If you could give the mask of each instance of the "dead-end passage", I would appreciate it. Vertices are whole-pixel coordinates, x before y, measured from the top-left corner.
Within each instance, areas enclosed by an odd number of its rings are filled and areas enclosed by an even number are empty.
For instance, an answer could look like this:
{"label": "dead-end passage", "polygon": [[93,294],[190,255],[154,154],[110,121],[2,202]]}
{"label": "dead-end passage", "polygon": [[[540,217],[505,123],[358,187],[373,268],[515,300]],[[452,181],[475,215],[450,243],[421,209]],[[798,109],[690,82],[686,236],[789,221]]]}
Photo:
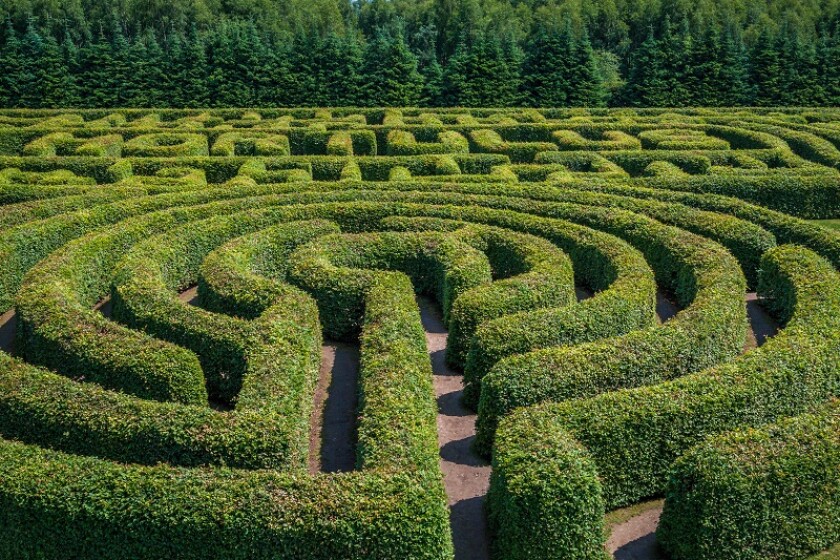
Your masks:
{"label": "dead-end passage", "polygon": [[310,442],[309,466],[310,472],[347,472],[355,469],[356,457],[358,393],[360,355],[358,345],[326,340],[322,347],[322,355],[319,379],[316,388]]}
{"label": "dead-end passage", "polygon": [[490,476],[490,465],[472,452],[472,444],[476,434],[475,427],[476,415],[461,405],[464,376],[449,369],[445,361],[447,333],[437,306],[427,299],[418,297],[418,303],[424,328],[434,376],[434,384],[438,405],[437,425],[439,437],[441,464],[450,510],[450,522],[454,544],[456,560],[484,560],[489,558],[489,540],[484,507]]}

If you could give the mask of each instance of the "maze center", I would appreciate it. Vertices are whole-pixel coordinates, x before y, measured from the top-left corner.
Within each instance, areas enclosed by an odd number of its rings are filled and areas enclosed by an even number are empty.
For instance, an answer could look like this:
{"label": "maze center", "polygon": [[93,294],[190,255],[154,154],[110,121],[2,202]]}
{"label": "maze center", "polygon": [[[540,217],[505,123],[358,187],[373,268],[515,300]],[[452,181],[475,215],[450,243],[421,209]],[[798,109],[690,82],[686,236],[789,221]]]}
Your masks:
{"label": "maze center", "polygon": [[602,559],[608,557],[609,511],[665,497],[655,539],[670,559],[805,558],[840,542],[840,233],[813,222],[840,218],[840,110],[343,109],[0,111],[0,536],[0,558],[369,559]]}

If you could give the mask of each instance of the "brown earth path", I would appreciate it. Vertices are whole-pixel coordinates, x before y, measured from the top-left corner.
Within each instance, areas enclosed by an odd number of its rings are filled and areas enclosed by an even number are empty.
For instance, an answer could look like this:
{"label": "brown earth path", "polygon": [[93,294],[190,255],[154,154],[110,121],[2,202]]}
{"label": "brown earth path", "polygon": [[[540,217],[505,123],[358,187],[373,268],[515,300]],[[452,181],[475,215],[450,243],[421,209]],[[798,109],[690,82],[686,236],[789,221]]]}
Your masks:
{"label": "brown earth path", "polygon": [[461,404],[463,385],[463,375],[448,368],[445,359],[447,333],[438,307],[426,298],[417,298],[434,374],[434,384],[438,405],[438,417],[437,421],[442,471],[450,509],[450,522],[455,550],[455,560],[485,560],[489,558],[489,538],[484,510],[484,506],[491,470],[489,463],[473,453],[471,448],[476,432],[475,427],[476,415]]}
{"label": "brown earth path", "polygon": [[312,426],[310,436],[310,453],[309,472],[346,472],[354,469],[356,461],[357,421],[359,366],[359,345],[325,340],[322,349],[322,356],[319,379],[316,387]]}

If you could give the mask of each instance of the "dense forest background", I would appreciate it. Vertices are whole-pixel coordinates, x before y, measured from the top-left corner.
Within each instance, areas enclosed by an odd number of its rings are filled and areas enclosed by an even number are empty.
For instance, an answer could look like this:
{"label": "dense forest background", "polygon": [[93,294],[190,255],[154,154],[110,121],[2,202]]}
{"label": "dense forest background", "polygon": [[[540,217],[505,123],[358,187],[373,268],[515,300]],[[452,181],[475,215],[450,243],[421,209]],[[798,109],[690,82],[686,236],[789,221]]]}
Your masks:
{"label": "dense forest background", "polygon": [[2,0],[0,16],[0,107],[322,106],[609,106],[840,105],[840,0],[115,0]]}

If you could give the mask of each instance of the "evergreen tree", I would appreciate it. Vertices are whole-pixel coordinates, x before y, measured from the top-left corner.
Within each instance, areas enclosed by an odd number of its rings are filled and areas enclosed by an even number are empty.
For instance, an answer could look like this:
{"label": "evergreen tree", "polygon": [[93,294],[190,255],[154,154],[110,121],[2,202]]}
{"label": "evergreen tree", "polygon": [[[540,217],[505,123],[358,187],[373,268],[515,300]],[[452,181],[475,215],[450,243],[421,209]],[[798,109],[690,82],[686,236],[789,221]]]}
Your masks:
{"label": "evergreen tree", "polygon": [[540,29],[529,43],[523,67],[524,81],[524,96],[528,105],[539,107],[561,107],[570,106],[573,86],[572,67],[574,46],[571,34],[571,24],[567,23],[561,31]]}
{"label": "evergreen tree", "polygon": [[319,42],[313,55],[314,81],[315,89],[313,98],[309,104],[316,104],[320,106],[346,106],[355,105],[362,101],[362,82],[363,78],[362,67],[362,52],[358,40],[354,37],[346,37],[331,33]]}
{"label": "evergreen tree", "polygon": [[208,80],[209,70],[204,42],[193,27],[188,35],[178,32],[173,35],[170,49],[168,66],[171,83],[169,104],[178,107],[204,107],[209,105],[210,93]]}
{"label": "evergreen tree", "polygon": [[753,48],[750,59],[750,83],[755,93],[754,101],[757,106],[775,105],[779,103],[781,94],[780,88],[782,83],[780,79],[779,53],[772,32],[768,26],[764,25]]}
{"label": "evergreen tree", "polygon": [[518,87],[520,79],[520,54],[505,49],[496,38],[482,35],[467,42],[462,41],[449,61],[444,72],[444,98],[446,103],[463,106],[506,106],[516,104],[519,96]]}
{"label": "evergreen tree", "polygon": [[678,107],[692,105],[691,77],[691,56],[693,48],[691,34],[688,27],[688,22],[684,20],[680,30],[676,33],[671,26],[670,19],[666,16],[663,26],[662,38],[659,44],[659,54],[661,61],[663,88],[659,92],[659,106]]}
{"label": "evergreen tree", "polygon": [[124,34],[120,25],[114,24],[110,48],[111,52],[106,64],[106,69],[109,80],[109,87],[113,100],[109,106],[118,107],[129,106],[132,99],[139,88],[135,82],[136,75],[133,71],[131,56],[131,47],[128,40]]}
{"label": "evergreen tree", "polygon": [[635,49],[631,58],[629,76],[625,88],[623,96],[627,104],[637,106],[665,106],[669,98],[666,90],[668,82],[660,44],[654,35],[654,31],[650,27],[647,39]]}
{"label": "evergreen tree", "polygon": [[588,34],[584,32],[584,34],[574,42],[572,73],[572,86],[569,98],[569,106],[586,107],[594,107],[601,106],[605,103],[606,94],[597,63]]}
{"label": "evergreen tree", "polygon": [[64,90],[64,95],[63,106],[70,107],[77,107],[81,105],[81,90],[78,81],[78,77],[81,73],[79,62],[79,51],[75,44],[72,40],[69,33],[65,31],[64,38],[60,48],[61,54],[62,65],[66,70],[65,82],[63,86]]}
{"label": "evergreen tree", "polygon": [[753,93],[749,84],[749,62],[747,52],[740,34],[734,28],[730,27],[724,33],[718,56],[720,71],[718,77],[717,91],[715,95],[719,105],[725,106],[748,105],[752,104]]}
{"label": "evergreen tree", "polygon": [[721,82],[724,72],[722,55],[723,51],[720,38],[716,27],[710,26],[703,35],[693,42],[690,67],[691,75],[688,79],[693,104],[700,106],[721,106],[720,94],[724,93]]}
{"label": "evergreen tree", "polygon": [[20,95],[16,103],[21,107],[34,108],[40,107],[45,95],[43,79],[44,81],[45,75],[44,69],[41,65],[44,48],[44,42],[37,30],[33,19],[29,17],[26,30],[20,42],[20,57],[21,63],[18,81]]}
{"label": "evergreen tree", "polygon": [[0,51],[0,101],[4,107],[20,107],[19,102],[24,84],[24,72],[20,41],[10,19],[6,23],[3,35],[3,47]]}
{"label": "evergreen tree", "polygon": [[249,70],[245,61],[241,60],[242,54],[239,44],[242,38],[235,28],[225,25],[217,29],[211,36],[208,61],[209,65],[208,85],[210,92],[211,105],[219,107],[245,107],[249,105],[253,92],[248,74]]}
{"label": "evergreen tree", "polygon": [[839,23],[833,34],[826,30],[822,33],[818,46],[817,55],[818,74],[821,78],[821,89],[823,93],[823,102],[830,106],[840,106],[840,25]]}
{"label": "evergreen tree", "polygon": [[77,81],[81,88],[80,94],[81,106],[86,107],[117,107],[117,99],[116,95],[118,88],[113,82],[113,74],[112,47],[100,30],[96,39],[82,46],[79,51],[79,61],[80,72]]}
{"label": "evergreen tree", "polygon": [[418,70],[418,62],[416,56],[410,51],[400,30],[395,36],[390,36],[382,32],[369,44],[365,52],[364,75],[365,92],[363,104],[377,106],[413,106],[419,103],[424,81]]}
{"label": "evergreen tree", "polygon": [[776,48],[779,58],[779,74],[780,90],[777,97],[779,104],[790,106],[803,106],[823,97],[817,74],[817,67],[816,52],[812,44],[803,42],[795,27],[786,23],[776,39]]}

